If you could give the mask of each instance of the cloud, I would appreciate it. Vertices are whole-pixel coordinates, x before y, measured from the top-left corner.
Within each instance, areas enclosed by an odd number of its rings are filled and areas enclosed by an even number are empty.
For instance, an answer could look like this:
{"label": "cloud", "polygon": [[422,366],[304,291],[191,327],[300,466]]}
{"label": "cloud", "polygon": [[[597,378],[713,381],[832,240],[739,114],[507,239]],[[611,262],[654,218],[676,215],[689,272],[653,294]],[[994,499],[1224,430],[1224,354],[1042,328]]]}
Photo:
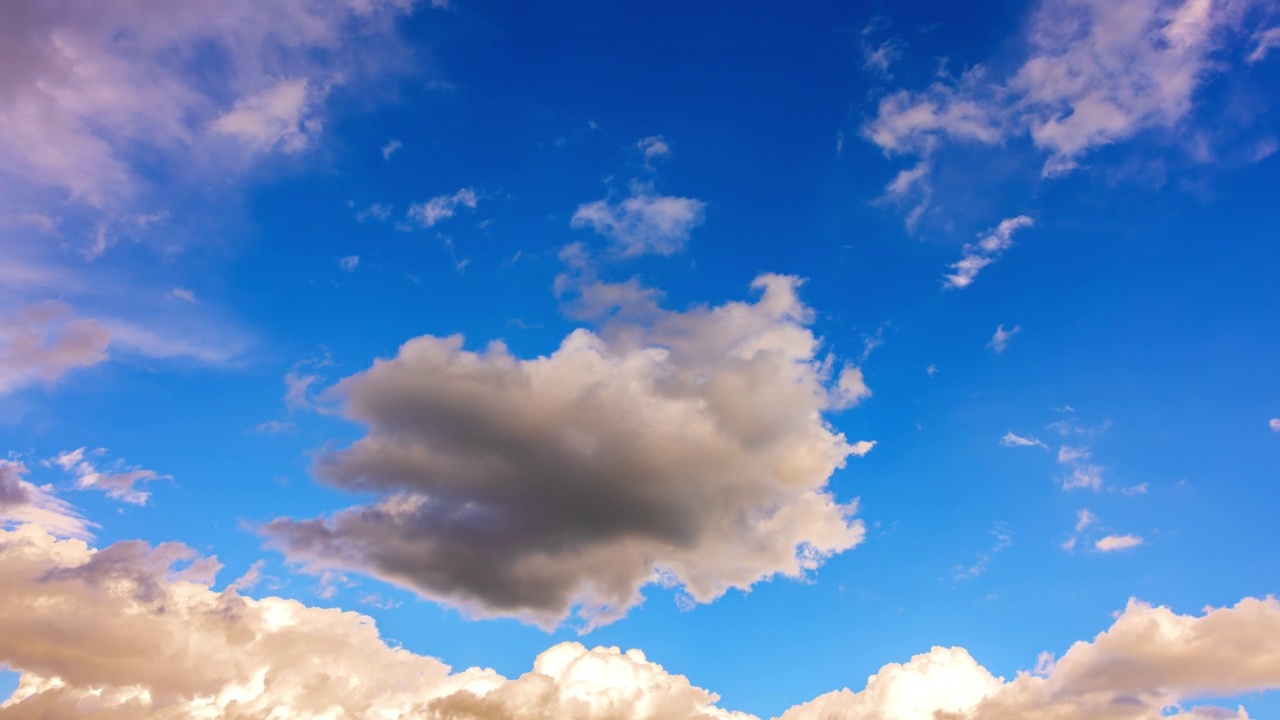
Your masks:
{"label": "cloud", "polygon": [[1062,479],[1063,490],[1070,490],[1084,488],[1090,489],[1096,492],[1100,491],[1103,483],[1102,475],[1104,468],[1100,466],[1086,464],[1076,466],[1069,475]]}
{"label": "cloud", "polygon": [[1076,532],[1080,532],[1097,521],[1097,516],[1087,509],[1082,509],[1077,512],[1078,518],[1075,528]]}
{"label": "cloud", "polygon": [[381,148],[381,153],[385,161],[388,161],[394,153],[403,147],[403,143],[398,140],[392,139]]}
{"label": "cloud", "polygon": [[150,493],[137,487],[142,484],[172,478],[148,469],[127,465],[118,461],[109,465],[104,469],[97,466],[90,458],[106,454],[103,449],[87,452],[84,447],[61,453],[49,461],[75,477],[76,487],[83,490],[92,489],[102,491],[110,498],[134,505],[145,505],[150,497]]}
{"label": "cloud", "polygon": [[[370,220],[385,221],[391,217],[393,210],[392,205],[381,203],[372,203],[362,209],[354,211],[357,222],[364,223]],[[354,206],[354,203],[349,204]]]}
{"label": "cloud", "polygon": [[1023,437],[1009,431],[1000,439],[1000,444],[1007,447],[1039,447],[1047,449],[1047,445],[1039,439],[1032,437]]}
{"label": "cloud", "polygon": [[472,188],[462,188],[452,195],[442,195],[434,197],[422,203],[411,204],[407,213],[408,218],[424,228],[430,228],[438,223],[453,217],[460,208],[475,209],[478,203],[478,197]]}
{"label": "cloud", "polygon": [[646,163],[654,159],[668,156],[671,152],[670,146],[663,136],[658,135],[643,138],[636,143],[636,147],[641,151],[645,159]]}
{"label": "cloud", "polygon": [[36,523],[49,533],[59,537],[88,538],[91,534],[89,529],[92,524],[85,520],[78,511],[68,503],[53,495],[47,487],[39,487],[24,479],[29,469],[22,463],[14,460],[0,459],[0,533],[6,527]]}
{"label": "cloud", "polygon": [[1059,463],[1067,464],[1082,460],[1088,460],[1091,456],[1091,452],[1089,448],[1085,447],[1075,447],[1063,445],[1059,449],[1057,459]]}
{"label": "cloud", "polygon": [[1101,552],[1110,552],[1128,549],[1142,545],[1145,541],[1140,537],[1135,535],[1127,534],[1125,535],[1108,535],[1096,541],[1095,548]]}
{"label": "cloud", "polygon": [[1269,421],[1268,425],[1272,431],[1276,432],[1280,432],[1280,418],[1273,418]]}
{"label": "cloud", "polygon": [[[0,662],[20,673],[18,686],[2,712],[12,718],[62,717],[233,720],[282,716],[306,720],[336,717],[364,720],[392,717],[513,720],[758,720],[753,716],[721,709],[715,694],[649,660],[641,651],[560,642],[537,656],[530,671],[514,680],[477,668],[459,671],[383,639],[368,616],[275,597],[247,598],[236,582],[219,592],[210,587],[219,564],[175,542],[156,546],[126,540],[96,551],[80,539],[62,539],[33,524],[0,533]],[[1106,632],[1071,646],[1059,659],[1043,652],[1032,672],[1020,672],[1011,680],[995,677],[963,648],[935,647],[904,662],[885,665],[858,692],[840,689],[791,708],[779,720],[1075,720],[1147,720],[1164,716],[1206,720],[1231,716],[1220,707],[1182,708],[1183,703],[1209,697],[1227,697],[1280,687],[1280,600],[1250,598],[1194,617],[1131,600]]]}
{"label": "cloud", "polygon": [[319,101],[322,94],[311,88],[304,79],[282,81],[254,95],[238,99],[233,108],[211,122],[211,128],[217,132],[235,136],[254,149],[260,151],[278,149],[287,153],[297,153],[309,148],[323,124],[313,113],[313,108]]}
{"label": "cloud", "polygon": [[954,273],[944,277],[944,287],[958,289],[969,286],[983,268],[999,260],[1003,254],[1013,243],[1013,234],[1020,229],[1033,226],[1035,221],[1027,215],[1020,215],[1002,220],[998,226],[981,235],[978,243],[965,245],[963,258],[950,266]]}
{"label": "cloud", "polygon": [[[991,80],[984,65],[975,66],[956,79],[944,78],[922,91],[899,90],[881,99],[875,116],[863,126],[863,135],[889,154],[914,154],[925,158],[948,140],[993,145],[1028,134],[1037,148],[1049,155],[1042,170],[1045,176],[1061,175],[1077,167],[1081,157],[1093,148],[1127,139],[1147,129],[1174,126],[1191,113],[1195,92],[1214,67],[1212,56],[1240,26],[1243,13],[1252,3],[1205,0],[1049,0],[1042,5],[1027,29],[1028,54],[1016,72],[1004,80]],[[1261,55],[1268,36],[1256,39]]]}
{"label": "cloud", "polygon": [[1200,617],[1180,615],[1132,599],[1110,628],[1090,642],[1077,642],[1055,661],[1049,656],[1038,662],[1039,672],[1019,672],[1012,681],[994,677],[963,649],[936,647],[902,665],[888,664],[869,679],[865,689],[856,693],[846,689],[823,696],[785,712],[780,720],[915,720],[932,717],[940,720],[1145,720],[1164,717],[1199,719],[1248,716],[1241,710],[1239,715],[1211,706],[1185,710],[1181,704],[1206,697],[1228,696],[1275,687],[1280,680],[1280,656],[1275,639],[1280,631],[1280,601],[1245,599],[1233,607],[1210,610]]}
{"label": "cloud", "polygon": [[1010,330],[1006,331],[1001,323],[986,346],[998,354],[1004,352],[1011,338],[1022,330],[1020,326],[1015,326]]}
{"label": "cloud", "polygon": [[682,250],[692,231],[703,223],[705,214],[705,203],[698,199],[655,194],[651,186],[643,183],[632,182],[629,196],[615,203],[607,199],[579,205],[571,220],[571,228],[589,228],[612,241],[614,252],[624,258],[653,254],[668,256]]}
{"label": "cloud", "polygon": [[958,567],[955,574],[956,580],[963,580],[975,578],[985,573],[991,561],[996,554],[1012,545],[1013,541],[1013,534],[1007,522],[997,520],[991,533],[995,538],[993,545],[987,550],[979,554],[976,561],[972,565]]}
{"label": "cloud", "polygon": [[296,426],[292,420],[276,420],[272,419],[261,423],[254,427],[255,432],[267,434],[276,434],[293,430]]}
{"label": "cloud", "polygon": [[195,303],[197,300],[195,293],[190,289],[179,287],[174,287],[167,293],[166,298],[181,300],[190,303]]}
{"label": "cloud", "polygon": [[[0,163],[9,175],[31,185],[58,189],[95,208],[119,208],[146,189],[145,168],[153,169],[156,156],[185,164],[226,166],[228,153],[205,153],[203,142],[211,133],[236,138],[250,154],[273,151],[298,152],[311,144],[322,123],[323,88],[371,69],[391,67],[396,45],[394,19],[412,7],[402,0],[353,0],[335,3],[290,3],[269,7],[245,0],[195,0],[178,4],[156,0],[112,4],[90,13],[67,0],[37,3],[4,3],[0,11]],[[224,59],[216,76],[202,70],[210,58]]]}
{"label": "cloud", "polygon": [[0,316],[0,396],[39,382],[50,386],[68,372],[105,361],[111,333],[94,319],[76,317],[68,305],[56,301],[47,301],[19,307],[7,315]]}
{"label": "cloud", "polygon": [[852,445],[824,421],[823,413],[845,402],[838,382],[832,387],[829,362],[819,359],[820,342],[806,326],[813,314],[797,297],[798,279],[767,274],[754,281],[760,299],[672,313],[648,304],[643,321],[622,311],[599,332],[574,330],[550,356],[517,358],[499,341],[476,353],[463,348],[463,338],[424,336],[407,341],[396,355],[338,383],[327,395],[343,403],[343,413],[368,429],[353,445],[320,455],[314,470],[328,485],[380,496],[377,501],[313,520],[276,519],[260,530],[291,559],[313,569],[332,568],[370,574],[482,617],[513,616],[550,628],[575,612],[587,627],[615,620],[642,600],[642,587],[657,582],[677,587],[694,602],[711,602],[732,588],[744,589],[776,575],[803,577],[827,557],[858,545],[865,533],[854,502],[839,503],[827,485],[849,455],[867,453],[871,444]]}
{"label": "cloud", "polygon": [[340,258],[338,263],[341,270],[348,272],[352,272],[359,266],[360,262],[359,256],[353,255]]}

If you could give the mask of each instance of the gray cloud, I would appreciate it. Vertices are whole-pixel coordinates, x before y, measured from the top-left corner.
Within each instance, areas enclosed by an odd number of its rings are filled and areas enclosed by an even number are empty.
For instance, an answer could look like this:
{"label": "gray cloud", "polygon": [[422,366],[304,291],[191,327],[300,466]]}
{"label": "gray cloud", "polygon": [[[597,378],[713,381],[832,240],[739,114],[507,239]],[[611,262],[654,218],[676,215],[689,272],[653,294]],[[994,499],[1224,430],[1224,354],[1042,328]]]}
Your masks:
{"label": "gray cloud", "polygon": [[380,500],[323,518],[273,520],[261,530],[292,559],[310,566],[366,572],[481,616],[514,616],[549,627],[575,611],[588,627],[616,619],[641,600],[641,587],[654,582],[679,585],[692,601],[705,602],[776,575],[800,577],[830,555],[857,545],[865,532],[852,503],[837,503],[827,484],[849,455],[870,451],[871,443],[852,445],[823,420],[823,411],[851,403],[849,377],[832,378],[831,362],[817,358],[820,343],[806,326],[811,314],[796,296],[797,279],[766,274],[755,281],[760,299],[674,313],[647,304],[645,322],[614,319],[599,334],[577,329],[548,357],[517,359],[499,342],[480,352],[464,350],[462,337],[418,337],[404,344],[397,355],[341,382],[329,392],[368,433],[351,446],[320,456],[315,471],[323,481],[351,491],[378,493]]}

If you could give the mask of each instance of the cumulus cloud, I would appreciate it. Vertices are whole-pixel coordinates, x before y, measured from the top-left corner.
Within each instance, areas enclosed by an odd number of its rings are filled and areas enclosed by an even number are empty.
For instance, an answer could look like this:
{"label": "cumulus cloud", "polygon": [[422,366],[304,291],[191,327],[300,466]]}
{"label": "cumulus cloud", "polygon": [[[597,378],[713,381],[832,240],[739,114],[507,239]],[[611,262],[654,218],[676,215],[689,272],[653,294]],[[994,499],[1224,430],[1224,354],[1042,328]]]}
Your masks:
{"label": "cumulus cloud", "polygon": [[442,195],[434,197],[424,202],[411,204],[407,212],[409,219],[424,228],[429,228],[443,221],[451,218],[461,209],[476,209],[478,202],[478,196],[472,188],[463,188],[451,195]]}
{"label": "cumulus cloud", "polygon": [[0,528],[35,523],[57,537],[85,538],[90,536],[90,524],[68,503],[52,494],[49,488],[34,485],[25,479],[29,469],[22,463],[14,460],[0,459]]}
{"label": "cumulus cloud", "polygon": [[1042,441],[1033,437],[1023,437],[1009,431],[1000,439],[1000,444],[1007,447],[1039,447],[1047,449],[1047,445]]}
{"label": "cumulus cloud", "polygon": [[1016,326],[1009,330],[1005,330],[1003,324],[1000,324],[988,343],[987,347],[998,354],[1003,353],[1012,337],[1021,331],[1021,326]]}
{"label": "cumulus cloud", "polygon": [[20,307],[0,317],[0,396],[33,384],[51,384],[73,369],[91,366],[106,360],[111,333],[94,319],[76,317],[68,305],[55,301],[46,301]]}
{"label": "cumulus cloud", "polygon": [[101,466],[94,460],[105,455],[105,449],[87,451],[84,447],[60,453],[50,461],[74,477],[77,488],[84,490],[91,489],[103,492],[110,498],[137,505],[145,505],[150,497],[150,492],[139,488],[142,484],[171,478],[149,469],[127,465],[120,461]]}
{"label": "cumulus cloud", "polygon": [[[752,716],[719,708],[718,697],[648,659],[641,651],[560,643],[537,656],[529,673],[513,679],[476,668],[455,672],[442,662],[384,641],[371,619],[357,613],[311,607],[279,597],[247,598],[235,583],[220,592],[211,587],[218,563],[174,542],[152,547],[137,541],[120,542],[98,551],[77,539],[60,539],[34,524],[0,533],[0,662],[21,673],[16,691],[0,708],[6,718],[97,717],[137,720],[236,720],[417,717],[432,720],[758,720]],[[1189,702],[1280,687],[1280,601],[1246,598],[1234,606],[1186,616],[1131,600],[1109,629],[1088,642],[1076,642],[1059,659],[1043,653],[1034,670],[1007,680],[993,675],[962,648],[935,647],[904,662],[885,665],[857,692],[844,688],[789,709],[779,720],[1077,720],[1148,720],[1161,717],[1201,718],[1248,717],[1211,706],[1183,708]]]}
{"label": "cumulus cloud", "polygon": [[278,519],[261,528],[271,542],[305,566],[365,572],[482,616],[514,616],[549,627],[575,612],[588,627],[616,619],[642,600],[641,589],[653,582],[679,587],[693,602],[710,602],[732,588],[745,588],[776,575],[800,577],[863,539],[864,524],[853,517],[857,505],[837,501],[827,484],[849,455],[869,452],[871,443],[852,445],[822,417],[860,391],[846,372],[833,384],[830,361],[819,358],[820,342],[806,326],[813,313],[797,298],[798,279],[767,274],[754,281],[760,299],[671,313],[649,304],[641,321],[621,312],[598,332],[576,329],[550,355],[522,360],[497,341],[478,352],[464,349],[462,337],[421,336],[404,344],[397,355],[342,381],[329,391],[348,417],[368,427],[365,436],[350,446],[321,455],[314,470],[323,481],[348,490],[379,495],[378,501],[312,520]]}
{"label": "cumulus cloud", "polygon": [[1144,544],[1143,538],[1130,534],[1124,535],[1108,535],[1100,539],[1095,542],[1095,548],[1102,552],[1110,552],[1128,549]]}
{"label": "cumulus cloud", "polygon": [[[138,149],[191,161],[213,161],[197,150],[209,133],[233,136],[251,153],[275,150],[298,152],[311,143],[322,122],[323,88],[369,68],[377,54],[394,45],[394,17],[407,12],[413,3],[402,0],[351,0],[333,3],[296,2],[268,7],[246,0],[199,0],[177,3],[154,0],[111,4],[89,13],[70,0],[17,1],[0,6],[0,155],[7,173],[27,183],[66,190],[72,197],[96,207],[115,207],[145,186],[135,160]],[[200,69],[208,57],[226,58],[216,78]]]}
{"label": "cumulus cloud", "polygon": [[692,231],[704,222],[705,203],[698,199],[657,194],[649,184],[632,182],[628,196],[618,201],[605,199],[579,205],[571,220],[571,228],[589,228],[610,240],[616,253],[625,258],[651,254],[668,256],[682,250]]}
{"label": "cumulus cloud", "polygon": [[944,287],[958,289],[969,286],[981,271],[985,267],[999,260],[1005,251],[1012,246],[1014,233],[1023,228],[1034,226],[1034,220],[1026,215],[1019,215],[1001,221],[998,226],[983,233],[977,243],[965,245],[962,258],[950,266],[954,273],[944,276]]}

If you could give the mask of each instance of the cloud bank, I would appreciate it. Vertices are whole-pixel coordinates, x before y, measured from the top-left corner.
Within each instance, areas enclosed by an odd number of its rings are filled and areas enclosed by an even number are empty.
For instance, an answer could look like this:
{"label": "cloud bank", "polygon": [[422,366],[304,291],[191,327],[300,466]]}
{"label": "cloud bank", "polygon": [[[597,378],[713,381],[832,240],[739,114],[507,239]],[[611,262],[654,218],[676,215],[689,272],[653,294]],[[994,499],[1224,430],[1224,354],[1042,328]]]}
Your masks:
{"label": "cloud bank", "polygon": [[[0,707],[5,720],[68,717],[156,720],[384,719],[470,720],[755,720],[753,715],[720,709],[717,696],[649,660],[641,651],[558,643],[538,656],[529,672],[513,680],[479,668],[456,672],[441,661],[387,643],[369,617],[275,597],[249,598],[232,586],[218,592],[211,587],[218,563],[174,542],[155,547],[129,540],[96,551],[81,540],[61,539],[35,524],[0,533],[0,661],[21,673],[17,690]],[[1247,598],[1234,605],[1191,617],[1133,600],[1093,642],[1077,642],[1058,659],[1044,653],[1033,672],[1021,672],[1010,682],[994,676],[962,648],[935,647],[902,663],[883,666],[860,691],[841,689],[792,708],[780,720],[1135,720],[1249,717],[1220,707],[1181,707],[1199,699],[1280,687],[1280,601]]]}

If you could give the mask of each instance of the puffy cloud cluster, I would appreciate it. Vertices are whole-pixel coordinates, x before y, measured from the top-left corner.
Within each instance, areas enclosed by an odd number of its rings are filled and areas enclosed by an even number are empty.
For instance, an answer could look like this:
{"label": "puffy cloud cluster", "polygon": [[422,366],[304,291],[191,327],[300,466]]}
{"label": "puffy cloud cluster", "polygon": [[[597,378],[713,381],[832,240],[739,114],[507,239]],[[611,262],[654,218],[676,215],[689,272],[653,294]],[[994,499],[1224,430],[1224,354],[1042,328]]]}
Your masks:
{"label": "puffy cloud cluster", "polygon": [[107,359],[107,347],[112,334],[95,320],[76,317],[69,306],[57,301],[47,301],[21,306],[0,318],[0,396],[35,383],[51,384],[73,369],[94,365]]}
{"label": "puffy cloud cluster", "polygon": [[599,331],[575,330],[551,355],[529,359],[515,357],[498,341],[479,353],[464,349],[462,337],[421,336],[404,344],[397,355],[339,383],[328,392],[343,403],[345,415],[369,428],[358,442],[319,457],[315,470],[326,483],[381,499],[314,520],[276,519],[261,530],[291,558],[312,567],[365,572],[483,616],[514,616],[549,627],[576,611],[588,626],[617,619],[642,599],[642,586],[655,582],[681,587],[691,601],[705,602],[773,576],[801,577],[831,555],[858,545],[865,533],[853,502],[841,503],[830,493],[829,479],[851,454],[865,454],[872,442],[850,443],[824,420],[824,411],[854,403],[868,393],[860,373],[850,368],[833,378],[832,360],[819,357],[820,342],[807,327],[812,312],[797,297],[798,279],[766,274],[755,281],[760,299],[670,313],[645,299],[634,322],[621,313]]}
{"label": "puffy cloud cluster", "polygon": [[16,0],[0,6],[0,165],[21,181],[63,190],[94,207],[113,207],[145,185],[132,155],[140,148],[200,161],[199,140],[224,135],[237,139],[249,154],[277,149],[292,153],[307,147],[322,123],[324,89],[367,70],[393,37],[393,18],[411,9],[412,0],[299,1],[266,5],[248,0],[197,0],[175,3],[164,0],[134,0],[89,7],[71,0]]}
{"label": "puffy cloud cluster", "polygon": [[[35,524],[0,533],[0,662],[22,673],[16,692],[0,705],[0,718],[20,720],[55,717],[125,718],[132,720],[332,720],[408,720],[754,720],[754,716],[718,708],[716,695],[648,660],[641,652],[561,643],[538,655],[530,672],[512,680],[482,668],[455,672],[442,662],[387,643],[368,617],[335,609],[320,609],[277,597],[249,598],[232,586],[219,592],[210,587],[219,564],[173,542],[155,547],[129,540],[96,551],[79,539],[60,539]],[[936,647],[903,663],[883,666],[860,691],[840,690],[791,708],[779,720],[1137,720],[1248,717],[1242,707],[1234,714],[1222,707],[1182,707],[1200,700],[1280,687],[1280,601],[1252,598],[1193,617],[1132,600],[1109,629],[1090,642],[1076,642],[1059,660],[1043,654],[1034,672],[1021,672],[1010,682],[994,676],[963,649]]]}
{"label": "puffy cloud cluster", "polygon": [[[672,196],[657,194],[649,184],[632,182],[628,196],[617,201],[604,199],[580,205],[571,219],[572,228],[589,228],[612,241],[614,253],[623,258],[652,254],[669,256],[682,250],[692,231],[703,223],[705,215],[705,203],[695,198]],[[650,158],[654,145],[644,147],[646,158]]]}
{"label": "puffy cloud cluster", "polygon": [[0,662],[23,673],[15,694],[0,706],[0,717],[16,720],[55,717],[128,718],[132,720],[264,720],[286,717],[298,720],[420,718],[426,720],[539,719],[608,720],[624,718],[655,720],[729,720],[748,717],[716,709],[716,696],[649,661],[639,652],[562,643],[539,655],[529,673],[511,681],[489,670],[473,669],[455,673],[441,661],[387,645],[369,617],[333,609],[322,609],[275,597],[252,599],[231,588],[218,592],[209,587],[218,564],[175,542],[154,547],[132,540],[95,551],[80,540],[60,540],[33,524],[0,534]]}

